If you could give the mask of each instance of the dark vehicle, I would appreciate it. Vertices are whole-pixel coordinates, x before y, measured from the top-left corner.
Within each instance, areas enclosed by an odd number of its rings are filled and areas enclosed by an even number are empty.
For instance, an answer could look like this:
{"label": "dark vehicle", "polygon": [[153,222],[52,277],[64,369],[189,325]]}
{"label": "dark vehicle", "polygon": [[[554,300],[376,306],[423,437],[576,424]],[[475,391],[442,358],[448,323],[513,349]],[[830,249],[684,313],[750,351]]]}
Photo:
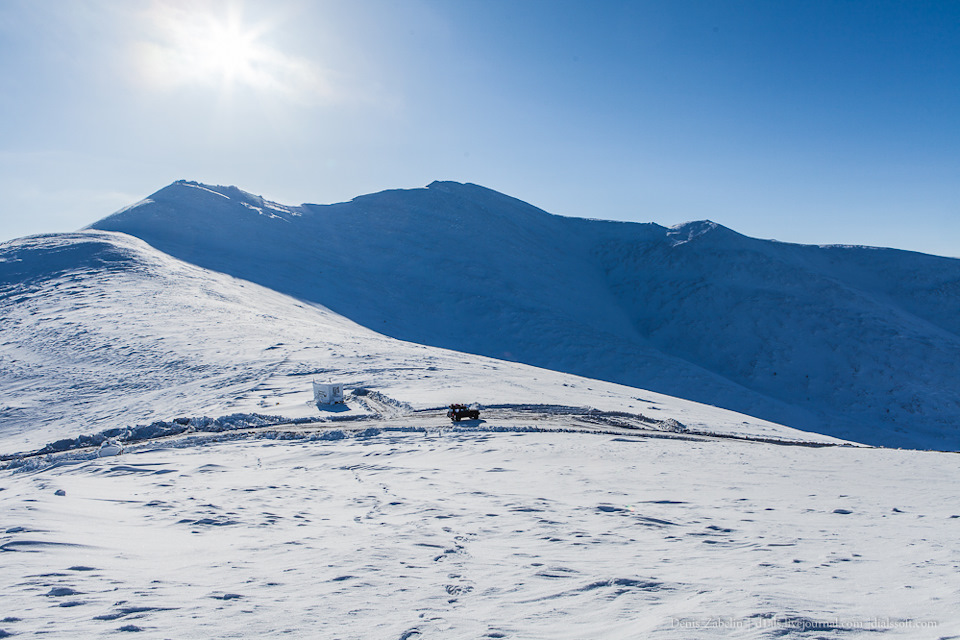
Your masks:
{"label": "dark vehicle", "polygon": [[446,416],[456,422],[458,422],[464,419],[479,419],[479,409],[474,405],[469,406],[461,404],[451,404]]}

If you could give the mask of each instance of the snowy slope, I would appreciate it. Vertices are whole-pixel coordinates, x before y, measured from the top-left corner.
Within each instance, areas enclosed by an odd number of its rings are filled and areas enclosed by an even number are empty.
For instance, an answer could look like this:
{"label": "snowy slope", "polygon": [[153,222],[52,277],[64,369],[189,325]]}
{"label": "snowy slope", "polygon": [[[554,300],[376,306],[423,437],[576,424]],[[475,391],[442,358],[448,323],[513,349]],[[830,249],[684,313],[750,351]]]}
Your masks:
{"label": "snowy slope", "polygon": [[433,430],[409,433],[390,432],[337,439],[279,440],[253,437],[204,446],[193,440],[144,444],[117,458],[56,458],[0,474],[1,631],[21,637],[114,638],[122,631],[148,638],[535,639],[698,639],[790,640],[866,638],[937,640],[960,635],[957,471],[956,454],[881,449],[792,447],[740,442],[692,442],[578,433],[455,433]]}
{"label": "snowy slope", "polygon": [[[0,637],[114,638],[128,632],[147,638],[327,637],[346,638],[688,639],[947,638],[960,634],[956,487],[956,454],[843,446],[797,446],[731,439],[724,434],[836,444],[832,439],[643,390],[387,338],[325,309],[243,280],[179,261],[130,236],[106,231],[29,237],[0,245],[0,454],[36,447],[51,440],[173,417],[256,412],[321,421],[217,433],[198,431],[128,445],[121,457],[100,458],[90,449],[13,460],[0,469]],[[310,403],[309,380],[333,379],[370,393],[349,395],[347,410],[322,412]],[[452,401],[480,401],[484,418],[454,429],[436,408]],[[636,428],[639,413],[720,437]]]}
{"label": "snowy slope", "polygon": [[[32,450],[59,439],[179,417],[257,413],[295,419],[322,416],[312,402],[311,380],[341,382],[349,389],[371,389],[413,410],[456,403],[565,405],[656,416],[657,420],[675,419],[690,428],[712,432],[805,440],[832,440],[734,413],[615,384],[594,381],[517,364],[407,343],[379,335],[322,308],[235,278],[181,262],[129,236],[105,231],[28,237],[0,245],[0,425],[0,454]],[[365,412],[356,401],[350,411]]]}
{"label": "snowy slope", "polygon": [[960,450],[960,336],[960,264],[958,260],[887,249],[799,246],[748,238],[708,221],[671,227],[557,217],[512,198],[475,185],[441,182],[422,189],[386,191],[336,205],[287,207],[235,189],[179,181],[92,227],[129,233],[176,257],[323,305],[367,327],[404,340],[517,361],[708,403],[800,428],[865,442]]}

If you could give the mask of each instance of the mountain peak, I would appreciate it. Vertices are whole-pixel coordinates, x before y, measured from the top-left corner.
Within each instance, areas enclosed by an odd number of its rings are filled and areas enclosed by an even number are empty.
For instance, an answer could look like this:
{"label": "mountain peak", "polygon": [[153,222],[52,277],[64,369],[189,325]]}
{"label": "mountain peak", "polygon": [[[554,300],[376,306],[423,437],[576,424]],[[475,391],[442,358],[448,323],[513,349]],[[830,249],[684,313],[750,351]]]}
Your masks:
{"label": "mountain peak", "polygon": [[117,211],[109,216],[90,225],[85,229],[95,229],[123,231],[132,235],[140,235],[133,229],[144,230],[149,227],[166,234],[176,235],[179,231],[221,230],[239,218],[252,214],[274,221],[290,222],[303,213],[299,207],[288,207],[242,190],[235,186],[211,185],[189,180],[177,180],[152,194],[146,199]]}
{"label": "mountain peak", "polygon": [[[455,181],[447,181],[435,180],[426,186],[427,189],[433,189],[450,192],[454,192],[467,186],[471,183],[463,183]],[[475,184],[470,186],[476,186]]]}
{"label": "mountain peak", "polygon": [[155,201],[160,196],[175,197],[175,194],[189,194],[193,196],[199,195],[195,191],[204,192],[209,195],[227,200],[247,201],[254,200],[262,200],[261,197],[244,191],[233,185],[210,185],[196,181],[184,180],[177,180],[149,197]]}
{"label": "mountain peak", "polygon": [[687,222],[672,226],[667,231],[667,236],[673,246],[685,244],[708,234],[717,235],[721,237],[738,236],[740,235],[728,228],[709,220],[700,220]]}

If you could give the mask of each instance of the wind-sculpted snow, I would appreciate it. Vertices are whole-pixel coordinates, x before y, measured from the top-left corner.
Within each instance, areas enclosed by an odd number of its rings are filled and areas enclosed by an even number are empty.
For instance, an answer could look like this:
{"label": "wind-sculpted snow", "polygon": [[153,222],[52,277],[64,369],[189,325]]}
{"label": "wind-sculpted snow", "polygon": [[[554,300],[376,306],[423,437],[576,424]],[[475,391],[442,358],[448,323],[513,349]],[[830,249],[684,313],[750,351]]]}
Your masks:
{"label": "wind-sculpted snow", "polygon": [[106,441],[116,441],[124,445],[175,436],[183,434],[200,432],[213,433],[271,426],[279,424],[301,424],[315,419],[304,418],[291,420],[276,416],[266,416],[255,414],[235,414],[218,418],[201,417],[197,418],[178,418],[171,421],[158,421],[145,425],[109,429],[90,435],[83,434],[73,438],[66,438],[49,443],[34,452],[24,452],[19,456],[7,454],[0,459],[10,458],[15,460],[25,455],[30,457],[47,455],[99,446]]}
{"label": "wind-sculpted snow", "polygon": [[802,246],[750,239],[707,220],[673,227],[558,217],[480,186],[439,181],[424,189],[386,191],[334,205],[279,206],[237,189],[179,182],[92,226],[131,234],[174,256],[325,306],[369,328],[404,340],[516,361],[705,402],[799,428],[879,444],[960,450],[960,275],[960,260],[886,249]]}
{"label": "wind-sculpted snow", "polygon": [[137,445],[119,458],[65,458],[55,465],[36,464],[0,473],[2,632],[17,637],[111,638],[124,631],[160,638],[229,638],[242,637],[618,639],[767,638],[950,638],[959,633],[956,533],[960,515],[953,497],[957,476],[956,454],[841,447],[816,449],[741,442],[672,440],[576,433],[415,430],[403,431],[330,432],[328,437],[225,439],[171,439]]}

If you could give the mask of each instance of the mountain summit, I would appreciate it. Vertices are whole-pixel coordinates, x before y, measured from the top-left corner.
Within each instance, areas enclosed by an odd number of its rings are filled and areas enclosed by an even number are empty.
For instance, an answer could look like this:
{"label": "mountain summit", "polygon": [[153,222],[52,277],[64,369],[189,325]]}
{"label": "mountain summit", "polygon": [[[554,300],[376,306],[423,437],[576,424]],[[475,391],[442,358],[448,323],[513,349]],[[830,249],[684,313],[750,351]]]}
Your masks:
{"label": "mountain summit", "polygon": [[719,406],[802,429],[870,443],[960,450],[960,403],[955,392],[960,386],[960,260],[889,249],[796,245],[749,238],[708,220],[673,227],[561,217],[479,185],[435,181],[426,188],[383,191],[340,204],[285,206],[233,188],[180,181],[90,226],[132,235],[177,258],[322,305],[376,331],[408,341],[495,357],[629,385]]}

